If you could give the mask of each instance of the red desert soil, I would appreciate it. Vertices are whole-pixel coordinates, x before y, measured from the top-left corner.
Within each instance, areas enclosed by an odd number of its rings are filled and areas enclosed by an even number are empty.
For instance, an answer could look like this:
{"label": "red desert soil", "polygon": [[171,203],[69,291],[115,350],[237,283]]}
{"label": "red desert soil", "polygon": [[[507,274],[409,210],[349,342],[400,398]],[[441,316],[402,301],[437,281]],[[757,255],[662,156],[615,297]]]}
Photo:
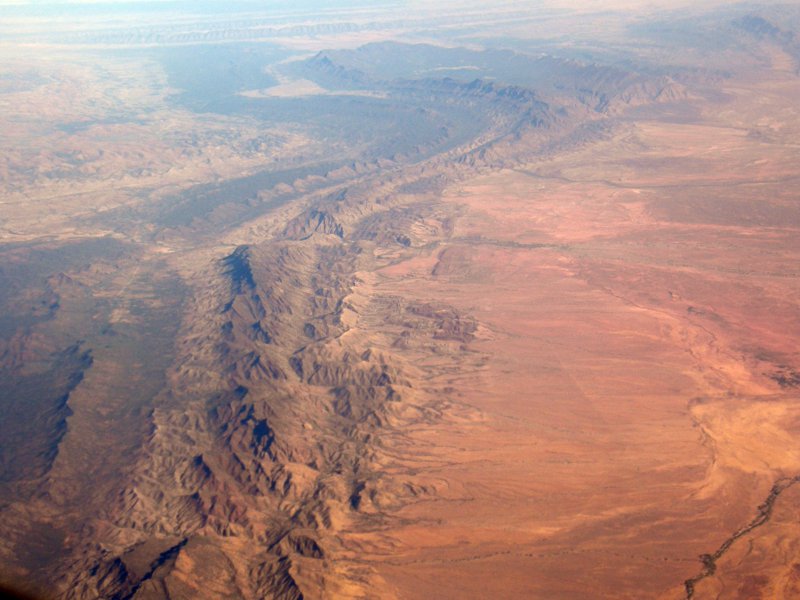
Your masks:
{"label": "red desert soil", "polygon": [[[599,166],[577,153],[563,162],[482,176],[447,190],[443,199],[463,209],[448,243],[418,257],[363,277],[362,292],[446,304],[478,321],[475,339],[464,346],[463,367],[433,380],[423,374],[443,372],[433,353],[411,359],[430,393],[442,393],[472,409],[463,419],[414,427],[397,469],[435,486],[436,497],[397,510],[398,524],[378,533],[351,536],[354,559],[370,563],[402,597],[685,598],[684,582],[702,572],[701,554],[711,553],[753,519],[776,480],[800,474],[800,405],[786,365],[797,364],[799,248],[796,228],[751,224],[747,213],[727,215],[736,225],[669,218],[670,198],[695,194],[699,188],[746,176],[731,173],[731,163],[748,160],[756,144],[736,131],[683,126],[681,132],[655,125],[632,129],[628,137],[655,149],[662,158],[642,168],[642,152],[625,151],[620,139],[607,143],[617,154],[611,157],[592,147],[586,155],[607,157]],[[796,528],[777,499],[775,520],[749,534],[757,543],[756,575],[769,563],[770,578],[750,577],[742,597],[785,597],[798,587]],[[718,561],[716,578],[696,582],[696,598],[724,585],[734,550]],[[780,175],[773,169],[751,169],[749,182],[758,190]],[[721,153],[730,158],[687,170],[684,165]],[[739,554],[747,552],[746,541],[730,545]],[[679,149],[689,160],[668,160]],[[787,159],[777,150],[769,165]],[[600,173],[580,182],[582,171]]]}

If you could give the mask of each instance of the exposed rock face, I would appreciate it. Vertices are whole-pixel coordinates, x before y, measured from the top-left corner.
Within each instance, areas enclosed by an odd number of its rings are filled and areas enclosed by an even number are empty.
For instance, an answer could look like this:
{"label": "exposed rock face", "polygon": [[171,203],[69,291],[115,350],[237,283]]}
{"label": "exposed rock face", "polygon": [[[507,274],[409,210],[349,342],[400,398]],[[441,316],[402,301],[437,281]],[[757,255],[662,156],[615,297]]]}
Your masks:
{"label": "exposed rock face", "polygon": [[[415,389],[403,358],[373,350],[362,334],[366,305],[376,301],[353,294],[360,272],[375,269],[376,241],[370,231],[392,231],[395,211],[377,210],[366,190],[354,188],[346,198],[336,197],[295,217],[277,238],[239,246],[212,263],[199,279],[181,330],[175,362],[169,369],[167,386],[151,416],[151,431],[121,480],[126,482],[102,509],[96,525],[103,549],[92,543],[75,547],[70,563],[64,563],[63,593],[69,598],[117,597],[122,598],[175,597],[185,584],[183,569],[214,558],[215,588],[222,596],[303,598],[371,595],[384,586],[368,569],[340,561],[351,554],[341,536],[343,531],[379,527],[385,510],[430,493],[427,486],[388,474],[387,442],[416,420],[437,418],[434,407],[442,401],[435,395]],[[405,329],[404,345],[432,340],[442,343],[469,342],[476,328],[475,321],[447,306],[405,303],[379,309],[383,318]],[[404,232],[382,238],[390,250],[407,251],[412,241]],[[448,229],[434,228],[413,233],[415,243],[429,243]],[[339,219],[332,218],[328,203],[334,203]],[[189,584],[200,594],[200,581]]]}
{"label": "exposed rock face", "polygon": [[313,209],[300,216],[288,224],[285,233],[288,238],[302,240],[307,239],[315,233],[320,233],[334,235],[340,238],[344,238],[344,231],[342,227],[333,216],[327,213]]}
{"label": "exposed rock face", "polygon": [[[159,330],[171,348],[167,363],[152,354],[145,379],[160,371],[165,380],[146,394],[133,387],[120,392],[120,411],[135,398],[140,414],[114,478],[107,478],[77,526],[87,533],[65,541],[61,557],[45,568],[56,575],[60,594],[70,599],[212,597],[248,598],[391,597],[391,588],[369,567],[354,559],[359,549],[345,533],[378,531],[393,519],[389,512],[437,495],[437,482],[396,467],[399,456],[414,456],[405,439],[405,428],[446,419],[452,400],[445,386],[423,384],[410,356],[435,354],[442,374],[463,363],[480,324],[447,304],[363,294],[376,270],[435,247],[452,236],[459,207],[437,205],[431,191],[485,169],[514,165],[547,144],[568,143],[570,133],[595,118],[583,110],[554,106],[529,88],[478,79],[397,79],[383,83],[318,55],[306,67],[341,85],[386,88],[399,101],[480,115],[477,131],[459,141],[455,132],[443,126],[434,141],[385,164],[352,163],[312,182],[269,191],[280,198],[306,185],[313,192],[284,214],[285,224],[216,251],[211,259],[200,243],[175,262],[191,291],[170,316],[178,331]],[[54,404],[51,442],[67,434],[68,396],[92,366],[93,354],[76,342],[56,362],[70,363]],[[194,219],[174,211],[162,222],[174,228],[172,235],[191,236],[187,223],[211,231],[260,211],[256,202],[209,209]],[[65,510],[79,511],[80,493],[65,475],[46,482],[55,453],[72,464],[79,450],[56,443],[36,474]],[[40,304],[45,320],[61,316],[60,297],[92,293],[66,273],[51,279]],[[128,340],[127,326],[141,323],[131,310],[116,308],[96,339]],[[651,101],[667,88],[652,82],[614,96],[627,105]],[[13,371],[34,337],[4,342],[2,358]],[[463,256],[444,250],[432,272],[433,277],[456,276]],[[595,74],[598,89],[618,88],[628,75]],[[108,392],[103,378],[84,387],[87,400]],[[126,275],[113,270],[84,277],[92,285]],[[144,278],[162,263],[124,265]],[[607,96],[591,91],[595,108],[602,113],[608,106]],[[123,419],[102,434],[109,437],[129,426]],[[204,206],[217,191],[204,190],[195,201]],[[144,311],[160,311],[157,301],[145,296]],[[444,153],[430,153],[440,143],[452,149]],[[25,542],[12,540],[9,551]],[[372,348],[377,335],[382,351]],[[544,73],[558,69],[537,65]]]}
{"label": "exposed rock face", "polygon": [[[800,371],[792,349],[796,266],[796,199],[784,189],[794,181],[794,128],[743,122],[768,102],[791,125],[796,85],[783,71],[762,90],[756,68],[731,84],[735,100],[705,86],[702,72],[657,62],[661,46],[637,67],[627,43],[595,58],[589,48],[552,46],[565,56],[517,52],[389,43],[329,51],[256,69],[254,78],[302,76],[273,87],[298,99],[240,87],[184,105],[151,81],[128,113],[95,118],[96,104],[134,97],[124,77],[117,94],[88,95],[82,118],[51,139],[66,147],[81,128],[96,128],[98,139],[136,138],[146,122],[151,140],[168,139],[148,162],[142,149],[123,151],[125,175],[93,190],[88,152],[61,148],[47,155],[58,167],[76,169],[35,198],[72,204],[70,218],[59,221],[20,192],[12,201],[41,217],[24,240],[3,220],[0,257],[0,576],[67,599],[305,598],[431,597],[452,584],[454,597],[483,596],[483,585],[505,597],[560,597],[603,581],[597,597],[637,597],[674,586],[692,596],[746,561],[734,551],[742,537],[768,536],[794,519],[784,504],[799,493],[791,437]],[[774,19],[726,17],[726,32],[758,45],[757,64],[796,52],[795,35]],[[696,565],[686,558],[702,544],[694,532],[728,541]],[[48,172],[38,165],[13,175],[24,191]],[[720,114],[709,118],[695,102],[704,94],[720,103]],[[748,418],[774,439],[750,444]],[[116,204],[83,206],[85,197],[116,197]],[[302,25],[295,30],[317,34],[351,30]],[[777,199],[755,203],[748,194],[773,189]],[[147,121],[152,101],[170,118]],[[724,491],[726,511],[720,514],[711,500]],[[201,29],[185,39],[219,39]],[[729,160],[743,167],[732,185]],[[719,289],[739,303],[718,304]],[[0,92],[20,87],[3,79]],[[772,152],[762,162],[747,153]]]}

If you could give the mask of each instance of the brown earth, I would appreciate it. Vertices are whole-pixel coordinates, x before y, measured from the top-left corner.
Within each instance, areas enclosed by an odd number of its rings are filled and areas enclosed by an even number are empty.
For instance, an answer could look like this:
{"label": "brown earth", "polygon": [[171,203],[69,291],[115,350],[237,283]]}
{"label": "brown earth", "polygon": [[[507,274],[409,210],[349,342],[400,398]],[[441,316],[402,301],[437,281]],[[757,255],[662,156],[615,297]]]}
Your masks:
{"label": "brown earth", "polygon": [[[475,338],[466,345],[466,368],[441,374],[437,358],[414,360],[443,394],[478,411],[476,421],[439,424],[410,431],[413,453],[433,462],[424,472],[448,492],[396,511],[401,524],[359,540],[366,558],[407,597],[587,597],[629,598],[686,596],[683,583],[703,570],[697,556],[710,553],[753,518],[775,482],[800,473],[796,371],[800,312],[796,266],[800,248],[796,222],[769,217],[793,198],[794,188],[784,184],[794,152],[779,145],[765,145],[734,128],[638,123],[611,140],[559,158],[471,180],[448,189],[442,198],[462,211],[448,240],[420,256],[380,270],[362,293],[444,303],[478,321]],[[770,523],[735,541],[713,575],[694,584],[695,597],[767,598],[791,597],[796,582],[793,525]],[[776,500],[778,515],[792,508],[790,491]],[[720,212],[708,216],[703,209],[710,204]],[[785,540],[768,549],[766,539]],[[703,193],[704,203],[690,202]]]}
{"label": "brown earth", "polygon": [[[800,391],[800,215],[797,202],[798,81],[793,38],[756,20],[754,37],[712,60],[731,67],[729,74],[684,70],[656,77],[569,59],[540,58],[541,91],[490,81],[404,80],[361,96],[342,94],[335,103],[390,98],[445,117],[457,109],[480,123],[461,140],[456,125],[388,157],[356,136],[332,142],[309,124],[266,124],[248,116],[195,114],[167,103],[164,76],[155,63],[71,57],[41,66],[45,83],[7,96],[9,149],[0,162],[3,177],[0,348],[1,397],[7,420],[0,427],[0,579],[59,598],[789,598],[800,590],[798,543]],[[363,81],[345,69],[319,59],[323,77]],[[569,23],[577,32],[615,19],[588,15]],[[318,49],[304,25],[289,46]],[[484,27],[513,32],[514,11]],[[643,47],[641,57],[665,61],[662,45]],[[695,61],[689,48],[668,65]],[[562,20],[557,12],[536,27]]]}

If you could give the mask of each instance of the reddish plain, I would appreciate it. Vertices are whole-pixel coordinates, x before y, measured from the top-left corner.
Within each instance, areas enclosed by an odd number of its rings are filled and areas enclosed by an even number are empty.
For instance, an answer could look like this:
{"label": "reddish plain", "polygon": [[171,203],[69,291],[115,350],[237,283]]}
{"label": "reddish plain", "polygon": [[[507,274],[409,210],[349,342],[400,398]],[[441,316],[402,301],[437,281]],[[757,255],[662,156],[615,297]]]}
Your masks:
{"label": "reddish plain", "polygon": [[[704,597],[787,598],[798,589],[800,557],[790,499],[798,490],[776,494],[771,521],[755,523],[774,486],[800,472],[800,411],[797,390],[800,239],[796,223],[780,220],[793,192],[781,182],[791,174],[795,151],[711,118],[701,125],[648,122],[632,124],[612,138],[555,159],[481,177],[450,188],[442,197],[461,211],[447,243],[365,278],[360,291],[372,297],[394,296],[451,306],[478,321],[474,340],[464,345],[461,369],[445,370],[435,351],[407,357],[420,373],[421,390],[450,397],[466,411],[458,418],[409,430],[396,469],[437,489],[436,496],[399,509],[396,527],[349,539],[352,549],[405,597],[523,597],[606,598]],[[700,555],[712,555],[732,537],[710,576],[685,584],[705,571]],[[789,90],[770,98],[788,111]]]}

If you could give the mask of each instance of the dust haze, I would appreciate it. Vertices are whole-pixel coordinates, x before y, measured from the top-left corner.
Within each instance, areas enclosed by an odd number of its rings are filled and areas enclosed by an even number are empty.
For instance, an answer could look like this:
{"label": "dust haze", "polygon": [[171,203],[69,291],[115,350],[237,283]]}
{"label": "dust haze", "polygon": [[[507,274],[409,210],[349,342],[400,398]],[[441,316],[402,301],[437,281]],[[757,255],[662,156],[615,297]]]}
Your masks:
{"label": "dust haze", "polygon": [[800,247],[800,8],[793,4],[705,2],[397,2],[0,2],[0,584],[43,599],[597,598],[622,599],[790,598],[800,596]]}

